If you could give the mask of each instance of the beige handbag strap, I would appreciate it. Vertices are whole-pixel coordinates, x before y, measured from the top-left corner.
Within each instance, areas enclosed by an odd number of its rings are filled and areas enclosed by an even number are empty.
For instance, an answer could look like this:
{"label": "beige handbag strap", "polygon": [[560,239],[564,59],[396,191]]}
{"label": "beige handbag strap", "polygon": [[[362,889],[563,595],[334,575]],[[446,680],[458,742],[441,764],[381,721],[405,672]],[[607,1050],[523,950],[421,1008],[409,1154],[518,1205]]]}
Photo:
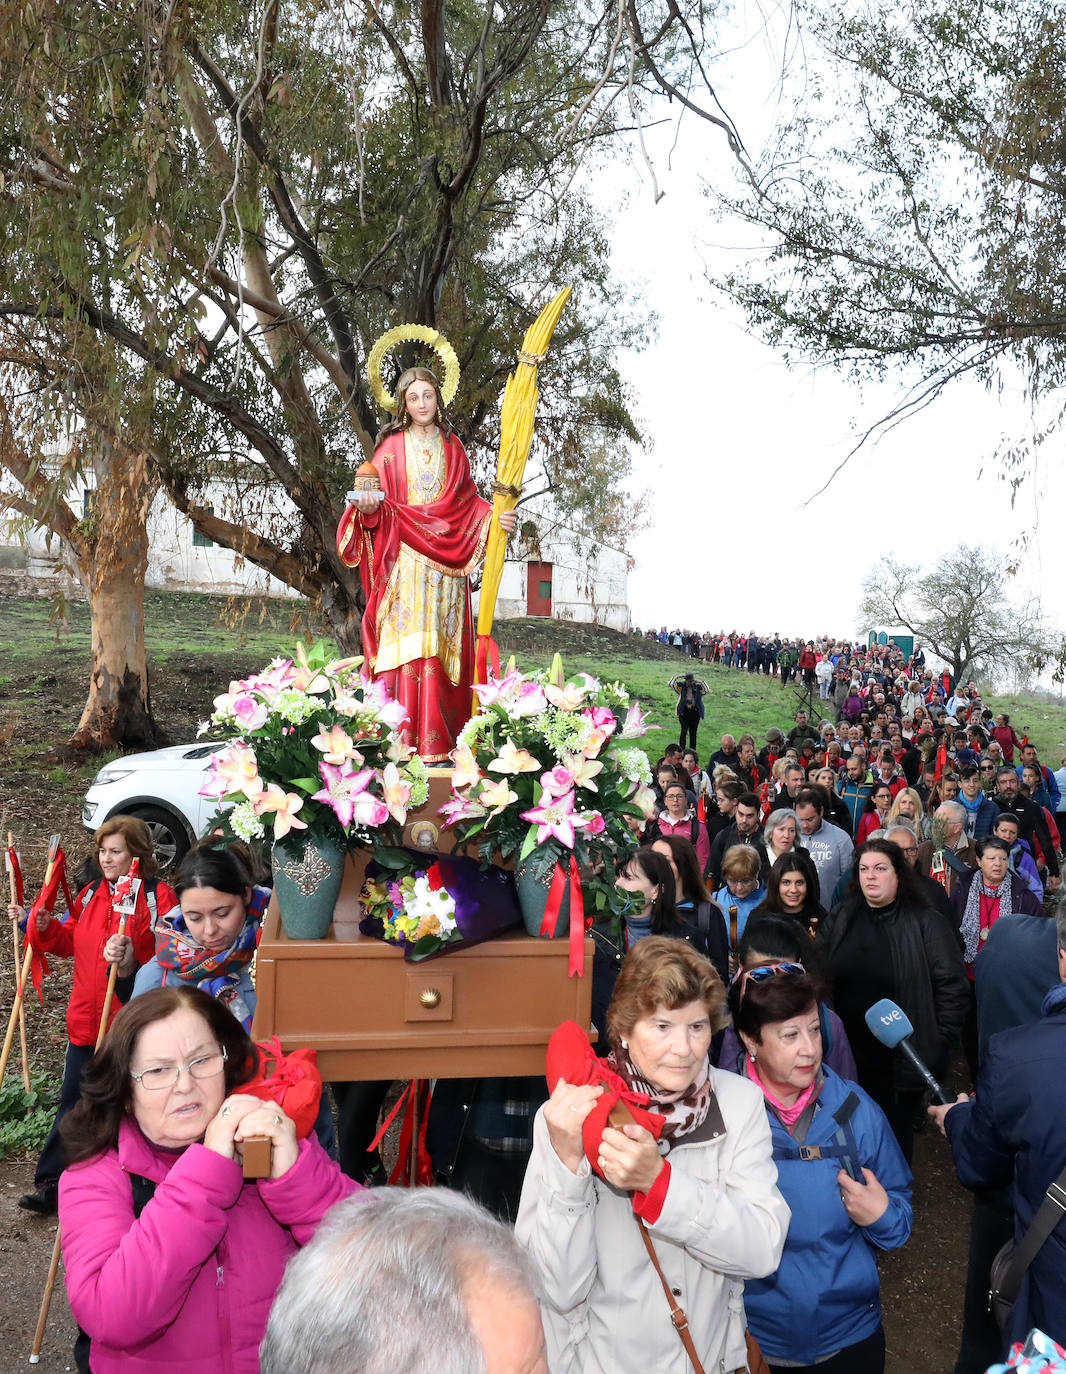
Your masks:
{"label": "beige handbag strap", "polygon": [[695,1374],[706,1374],[697,1354],[689,1328],[686,1314],[676,1301],[670,1286],[661,1269],[653,1243],[644,1222],[636,1217],[641,1236],[652,1264],[659,1279],[670,1308],[671,1320],[679,1336],[691,1363]]}

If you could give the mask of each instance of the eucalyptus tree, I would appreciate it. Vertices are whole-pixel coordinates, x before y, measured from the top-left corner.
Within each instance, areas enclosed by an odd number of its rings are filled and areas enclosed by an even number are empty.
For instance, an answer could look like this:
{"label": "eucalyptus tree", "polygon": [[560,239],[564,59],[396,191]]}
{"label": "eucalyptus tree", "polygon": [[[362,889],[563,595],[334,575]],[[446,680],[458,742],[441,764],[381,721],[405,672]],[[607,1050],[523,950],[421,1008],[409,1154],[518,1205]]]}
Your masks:
{"label": "eucalyptus tree", "polygon": [[[612,276],[608,224],[590,196],[597,177],[635,145],[652,95],[665,94],[723,132],[739,159],[744,153],[708,79],[716,14],[710,0],[606,0],[586,6],[563,0],[407,5],[360,0],[219,0],[181,5],[134,0],[25,0],[0,19],[0,318],[32,337],[35,351],[63,361],[53,392],[129,452],[144,453],[148,472],[200,531],[313,599],[344,646],[357,644],[362,600],[357,578],[337,557],[333,531],[352,468],[372,451],[378,417],[364,370],[373,339],[400,320],[439,327],[459,352],[464,380],[452,417],[483,479],[496,452],[499,396],[520,335],[542,302],[566,281],[576,288],[545,369],[535,462],[557,516],[577,511],[593,535],[625,529],[623,487],[641,431],[617,364],[620,349],[643,346],[655,325],[651,309]],[[239,468],[254,478],[233,483],[223,512],[207,509],[210,482]],[[263,491],[284,490],[290,512],[266,509]]]}

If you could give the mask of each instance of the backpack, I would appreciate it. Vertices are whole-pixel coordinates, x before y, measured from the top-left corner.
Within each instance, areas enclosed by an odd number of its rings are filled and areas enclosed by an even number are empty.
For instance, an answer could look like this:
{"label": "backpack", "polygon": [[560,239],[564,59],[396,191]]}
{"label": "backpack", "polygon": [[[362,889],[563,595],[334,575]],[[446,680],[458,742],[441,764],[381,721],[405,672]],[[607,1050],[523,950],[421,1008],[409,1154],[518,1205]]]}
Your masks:
{"label": "backpack", "polygon": [[[158,925],[159,917],[156,900],[156,894],[158,882],[156,878],[143,879],[143,890],[150,917],[150,929],[154,933]],[[101,878],[93,882],[88,888],[84,905],[87,906],[105,880]]]}

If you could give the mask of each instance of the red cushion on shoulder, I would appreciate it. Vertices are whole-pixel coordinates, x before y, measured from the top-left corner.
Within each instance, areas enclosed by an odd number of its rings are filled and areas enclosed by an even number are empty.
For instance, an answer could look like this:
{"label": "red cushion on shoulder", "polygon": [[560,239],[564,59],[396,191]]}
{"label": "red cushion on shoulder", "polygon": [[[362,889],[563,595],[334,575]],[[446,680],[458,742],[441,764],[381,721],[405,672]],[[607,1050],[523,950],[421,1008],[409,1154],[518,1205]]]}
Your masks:
{"label": "red cushion on shoulder", "polygon": [[[611,1069],[605,1060],[596,1056],[587,1034],[576,1022],[568,1021],[561,1024],[553,1033],[546,1051],[546,1078],[549,1091],[553,1091],[560,1080],[572,1085],[599,1084],[605,1089],[582,1125],[582,1133],[585,1153],[592,1169],[603,1178],[598,1166],[599,1146],[603,1131],[608,1124],[621,1125],[630,1120],[642,1126],[658,1139],[665,1123],[662,1116],[646,1110],[647,1096],[628,1091],[623,1079]],[[607,1120],[617,1107],[616,1121]]]}

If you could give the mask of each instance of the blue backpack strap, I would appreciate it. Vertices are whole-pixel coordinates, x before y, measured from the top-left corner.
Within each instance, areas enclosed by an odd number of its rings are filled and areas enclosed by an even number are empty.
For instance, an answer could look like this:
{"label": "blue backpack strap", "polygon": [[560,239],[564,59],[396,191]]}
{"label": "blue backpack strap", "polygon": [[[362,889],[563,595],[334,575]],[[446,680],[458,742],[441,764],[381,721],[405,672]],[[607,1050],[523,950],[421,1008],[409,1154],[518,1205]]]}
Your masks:
{"label": "blue backpack strap", "polygon": [[842,1156],[843,1166],[851,1177],[858,1182],[865,1182],[861,1165],[861,1158],[851,1119],[860,1102],[856,1093],[852,1090],[833,1116],[838,1128],[836,1139],[843,1148]]}

